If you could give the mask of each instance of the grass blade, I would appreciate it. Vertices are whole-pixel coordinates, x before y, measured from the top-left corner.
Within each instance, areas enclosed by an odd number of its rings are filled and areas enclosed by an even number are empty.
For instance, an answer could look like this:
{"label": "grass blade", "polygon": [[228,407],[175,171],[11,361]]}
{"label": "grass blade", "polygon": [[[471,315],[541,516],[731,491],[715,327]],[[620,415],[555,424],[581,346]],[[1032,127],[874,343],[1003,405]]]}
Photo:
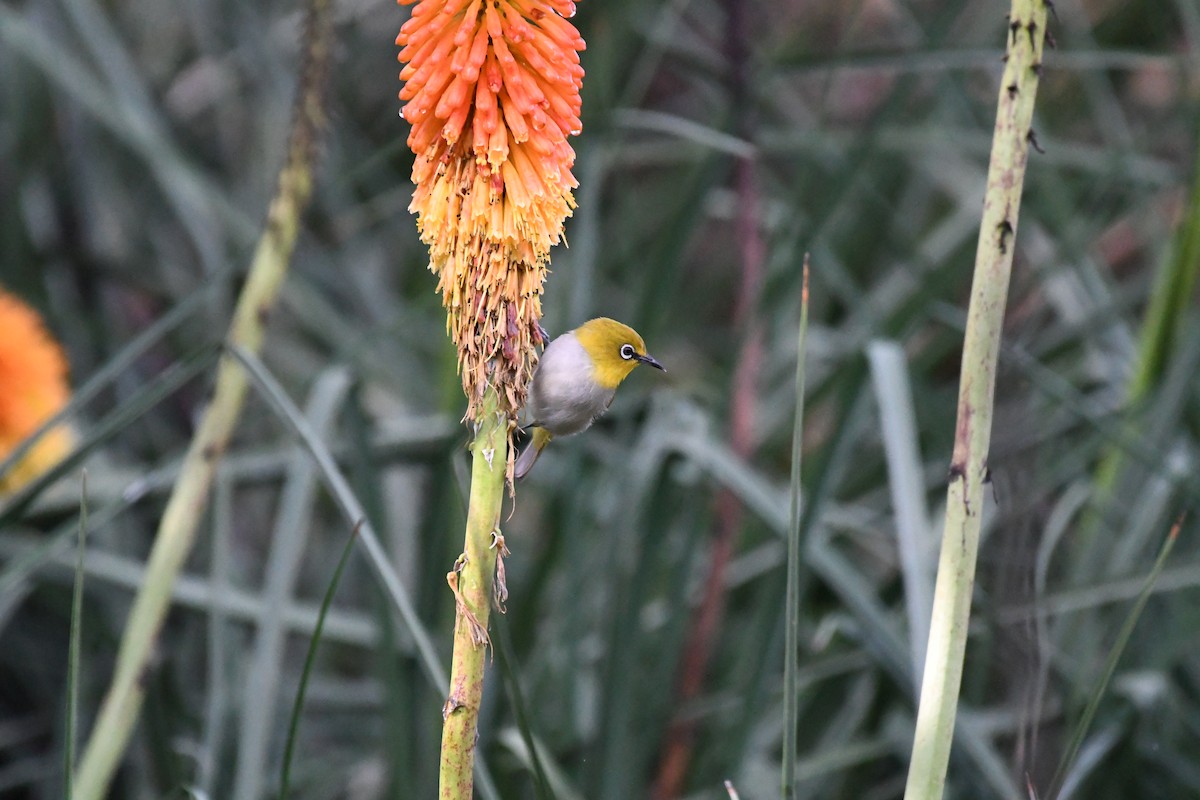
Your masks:
{"label": "grass blade", "polygon": [[[327,447],[317,435],[279,383],[255,354],[235,344],[229,346],[229,352],[245,369],[252,384],[268,402],[281,420],[290,427],[315,460],[330,491],[345,516],[359,528],[356,539],[361,540],[370,564],[375,570],[391,600],[396,606],[417,648],[423,670],[436,691],[443,692],[449,683],[449,677],[433,646],[431,637],[417,614],[411,595],[392,566],[363,508]],[[475,766],[480,794],[489,800],[499,797],[480,754],[476,754]]]}
{"label": "grass blade", "polygon": [[431,637],[420,620],[408,591],[390,564],[386,554],[362,507],[328,449],[278,382],[256,356],[243,348],[233,345],[228,350],[246,369],[252,383],[281,419],[301,441],[317,463],[327,485],[347,519],[360,527],[357,537],[365,548],[369,563],[373,566],[414,639],[427,677],[438,692],[443,691],[448,682],[447,674],[433,646]]}
{"label": "grass blade", "polygon": [[[231,797],[235,800],[254,800],[260,796],[271,741],[279,677],[283,672],[287,640],[286,610],[293,604],[296,580],[308,545],[318,488],[315,464],[298,444],[282,489],[271,536],[262,591],[264,613],[257,621],[257,629],[243,682],[237,766]],[[350,385],[350,377],[344,369],[332,368],[319,376],[312,390],[307,410],[309,422],[323,440],[329,437]],[[318,616],[318,628],[324,625],[325,611],[323,607]]]}
{"label": "grass blade", "polygon": [[796,389],[796,408],[792,442],[790,497],[790,513],[787,552],[786,614],[784,681],[784,739],[782,763],[782,797],[787,800],[797,797],[797,731],[799,712],[799,703],[797,678],[799,667],[800,585],[800,565],[802,553],[800,504],[801,498],[801,474],[806,342],[808,319],[809,260],[807,254],[803,266],[803,277],[795,385]]}
{"label": "grass blade", "polygon": [[66,731],[64,754],[64,797],[70,800],[73,795],[73,775],[75,762],[78,712],[78,691],[82,626],[82,614],[84,575],[84,565],[87,529],[87,470],[82,472],[82,481],[76,564],[70,630],[67,682]]}
{"label": "grass blade", "polygon": [[493,642],[499,662],[499,667],[509,699],[515,713],[518,728],[529,754],[529,758],[535,774],[538,800],[555,800],[556,796],[547,777],[538,748],[536,746],[525,701],[523,697],[513,664],[512,646],[506,616],[497,614],[494,620],[494,633]]}
{"label": "grass blade", "polygon": [[1172,527],[1150,572],[1145,579],[1139,594],[1118,632],[1114,645],[1108,656],[1101,677],[1075,730],[1056,772],[1047,795],[1048,800],[1054,800],[1059,796],[1067,776],[1067,772],[1077,755],[1119,661],[1159,577],[1176,542],[1183,520],[1181,516]]}
{"label": "grass blade", "polygon": [[354,548],[354,544],[362,524],[355,527],[345,546],[323,598],[315,627],[306,655],[290,719],[281,768],[279,798],[286,800],[289,791],[291,766],[294,755],[299,723],[307,688],[326,617],[330,608],[345,567]]}
{"label": "grass blade", "polygon": [[875,340],[868,345],[867,351],[880,414],[884,447],[888,468],[888,480],[895,518],[897,548],[903,580],[915,685],[920,685],[929,629],[934,573],[930,543],[931,530],[925,500],[923,470],[918,447],[918,435],[905,353],[900,344],[889,340]]}

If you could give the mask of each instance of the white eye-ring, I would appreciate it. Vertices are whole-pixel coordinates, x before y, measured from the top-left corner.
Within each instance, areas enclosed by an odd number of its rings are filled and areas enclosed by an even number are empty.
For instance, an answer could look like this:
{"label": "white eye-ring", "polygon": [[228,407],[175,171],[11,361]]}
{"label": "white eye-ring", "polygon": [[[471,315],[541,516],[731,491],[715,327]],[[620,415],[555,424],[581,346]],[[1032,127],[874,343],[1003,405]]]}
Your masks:
{"label": "white eye-ring", "polygon": [[630,344],[623,344],[620,349],[620,354],[623,359],[628,360],[633,358],[636,352],[634,347]]}

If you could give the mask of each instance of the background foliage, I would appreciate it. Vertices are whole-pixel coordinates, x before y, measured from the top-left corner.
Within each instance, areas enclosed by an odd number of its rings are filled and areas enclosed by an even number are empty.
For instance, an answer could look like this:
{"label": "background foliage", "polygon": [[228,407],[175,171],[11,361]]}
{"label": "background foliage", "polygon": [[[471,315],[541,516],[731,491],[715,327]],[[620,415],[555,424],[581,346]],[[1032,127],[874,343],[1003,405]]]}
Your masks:
{"label": "background foliage", "polygon": [[[669,744],[691,727],[686,795],[716,799],[728,777],[748,799],[777,792],[781,722],[783,549],[801,258],[813,256],[805,466],[805,551],[799,768],[805,797],[899,797],[911,738],[922,587],[930,584],[954,418],[958,357],[1005,27],[1001,7],[981,0],[750,3],[731,27],[730,7],[712,2],[583,2],[575,20],[588,42],[577,210],[547,288],[545,326],[554,334],[601,313],[633,323],[671,373],[636,376],[593,432],[555,444],[520,490],[507,529],[509,599],[479,741],[502,797],[534,797],[534,777],[501,667],[512,668],[557,797],[648,797]],[[958,797],[1025,797],[1026,776],[1044,790],[1170,521],[1197,498],[1200,336],[1192,295],[1196,252],[1177,244],[1200,229],[1190,198],[1200,95],[1200,10],[1193,2],[1059,0],[1035,121],[1041,153],[1031,156],[999,382],[993,477],[950,790]],[[296,76],[299,7],[276,3],[29,0],[0,6],[0,282],[40,307],[70,353],[76,385],[100,375],[101,389],[75,416],[88,456],[90,522],[80,702],[85,732],[109,677],[113,649],[165,494],[210,385],[209,346],[221,335],[282,157]],[[340,457],[446,659],[454,601],[444,582],[463,528],[464,407],[434,285],[406,207],[411,190],[392,41],[407,11],[385,3],[344,0],[338,7],[331,129],[315,196],[263,359]],[[249,403],[162,645],[142,725],[113,796],[259,797],[271,791],[309,631],[349,529],[267,402]],[[300,798],[432,796],[443,691],[426,681],[408,636],[362,560],[350,562],[309,691],[293,784]],[[1089,797],[1182,797],[1200,794],[1200,554],[1189,522],[1085,741],[1067,789]],[[0,794],[57,798],[61,785],[66,661],[79,486],[76,471],[0,521]],[[681,654],[708,583],[715,536],[731,523],[736,538],[701,692],[681,703]],[[185,317],[130,360],[126,347],[154,321],[179,308]],[[762,276],[752,272],[755,230],[766,245]],[[191,364],[199,372],[168,392],[154,393]],[[747,204],[758,213],[754,230],[737,224]]]}

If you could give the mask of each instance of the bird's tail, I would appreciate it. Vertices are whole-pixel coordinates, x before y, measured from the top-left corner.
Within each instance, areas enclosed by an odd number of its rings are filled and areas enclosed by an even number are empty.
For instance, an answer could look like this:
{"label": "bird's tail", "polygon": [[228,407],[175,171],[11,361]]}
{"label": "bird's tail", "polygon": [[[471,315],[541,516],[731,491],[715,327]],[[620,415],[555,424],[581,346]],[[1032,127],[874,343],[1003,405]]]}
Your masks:
{"label": "bird's tail", "polygon": [[526,448],[517,457],[514,468],[515,478],[522,479],[532,468],[539,456],[541,451],[552,438],[551,434],[543,427],[536,427],[533,431],[532,440]]}

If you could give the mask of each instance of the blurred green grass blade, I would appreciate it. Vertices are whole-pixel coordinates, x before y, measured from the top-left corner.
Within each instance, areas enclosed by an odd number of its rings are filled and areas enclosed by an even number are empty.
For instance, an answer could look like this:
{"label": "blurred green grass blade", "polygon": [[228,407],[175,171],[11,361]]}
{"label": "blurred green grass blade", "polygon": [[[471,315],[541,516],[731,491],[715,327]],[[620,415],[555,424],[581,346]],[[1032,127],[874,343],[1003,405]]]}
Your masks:
{"label": "blurred green grass blade", "polygon": [[[611,573],[620,579],[606,637],[608,641],[607,661],[602,692],[605,699],[601,722],[603,754],[596,764],[599,773],[591,785],[598,787],[597,796],[605,800],[623,800],[636,791],[635,777],[652,750],[638,747],[638,736],[658,736],[638,726],[636,721],[643,706],[639,693],[649,689],[641,680],[642,671],[639,661],[643,643],[633,632],[639,630],[641,610],[656,587],[654,577],[665,537],[649,536],[641,540],[636,564],[631,570],[623,565]],[[654,529],[647,519],[651,499],[661,490],[663,462],[655,460],[649,475],[633,469],[624,496],[626,511],[615,529],[627,531],[645,531]],[[608,563],[619,566],[625,560],[614,555]],[[619,546],[618,537],[613,537],[613,546]]]}
{"label": "blurred green grass blade", "polygon": [[928,638],[935,570],[929,516],[926,507],[923,465],[918,451],[918,434],[906,358],[903,347],[894,340],[873,340],[867,349],[879,412],[897,540],[897,549],[903,580],[915,685],[919,686]]}
{"label": "blurred green grass blade", "polygon": [[[0,573],[0,619],[6,617],[11,605],[16,602],[20,595],[23,582],[36,572],[40,567],[53,559],[66,548],[75,528],[75,522],[69,522],[62,525],[46,536],[41,537],[35,547],[30,548],[28,552],[11,559]],[[101,508],[99,512],[91,516],[90,527],[94,530],[102,527],[113,519],[130,505],[126,499]]]}
{"label": "blurred green grass blade", "polygon": [[84,572],[88,510],[87,503],[87,473],[85,469],[82,475],[76,563],[72,604],[68,661],[65,745],[64,750],[64,797],[68,800],[73,796],[73,775],[75,766],[78,722],[78,705],[82,627]]}
{"label": "blurred green grass blade", "polygon": [[1119,661],[1171,552],[1177,540],[1183,521],[1182,516],[1172,527],[1150,572],[1145,579],[1140,592],[1119,630],[1099,680],[1065,751],[1046,795],[1047,800],[1056,800],[1060,793],[1102,700]]}
{"label": "blurred green grass blade", "polygon": [[[351,489],[328,448],[319,438],[279,383],[254,353],[236,345],[230,345],[227,351],[246,368],[252,384],[276,414],[302,442],[316,462],[334,499],[348,520],[359,527],[357,538],[365,549],[367,558],[399,612],[417,648],[423,669],[433,688],[440,694],[445,692],[450,679],[433,646],[431,637],[417,614],[411,595],[390,563],[361,503]],[[498,794],[482,755],[477,752],[475,762],[477,786],[482,796],[488,800],[499,800]]]}
{"label": "blurred green grass blade", "polygon": [[[420,687],[411,678],[409,659],[397,657],[403,652],[398,641],[399,627],[393,606],[382,587],[374,585],[372,594],[373,616],[379,632],[379,641],[374,649],[373,668],[384,692],[382,711],[383,735],[389,743],[384,797],[399,797],[405,793],[404,787],[417,787],[416,765],[418,748],[411,727]],[[371,463],[371,419],[363,405],[362,383],[356,382],[349,390],[349,396],[343,410],[346,434],[349,444],[348,477],[369,518],[378,529],[390,532],[393,552],[398,553],[399,538],[404,535],[389,518],[385,498],[385,471]]]}
{"label": "blurred green grass blade", "polygon": [[7,474],[29,451],[46,432],[74,416],[131,365],[188,319],[209,300],[218,281],[209,282],[177,304],[168,312],[136,336],[109,359],[83,384],[73,392],[69,401],[62,409],[48,419],[0,461],[0,478]]}
{"label": "blurred green grass blade", "polygon": [[[731,726],[732,732],[726,737],[727,751],[721,756],[727,762],[726,774],[740,775],[748,756],[754,727],[765,712],[770,695],[768,684],[773,676],[761,654],[778,652],[785,625],[783,609],[777,601],[778,596],[786,593],[786,571],[782,575],[776,572],[766,577],[760,590],[766,600],[761,600],[740,637],[737,651],[741,653],[732,669],[733,692],[744,700],[737,719]],[[816,462],[810,475],[806,502],[802,504],[801,523],[802,538],[808,537],[806,550],[813,548],[810,532],[818,515],[826,513],[836,486],[843,477],[848,466],[853,445],[866,415],[865,369],[852,363],[839,377],[833,388],[838,394],[834,405],[839,411],[823,447],[810,462]],[[785,537],[788,524],[784,521],[771,528],[780,535]]]}
{"label": "blurred green grass blade", "polygon": [[109,415],[88,429],[87,435],[63,461],[23,488],[0,510],[0,528],[4,527],[24,513],[30,503],[47,487],[72,470],[87,457],[89,453],[115,436],[153,407],[205,370],[215,359],[220,350],[218,344],[204,344],[157,376],[153,381],[138,389]]}
{"label": "blurred green grass blade", "polygon": [[[40,69],[50,81],[142,158],[155,176],[164,194],[175,203],[181,222],[195,238],[202,233],[188,212],[212,207],[240,241],[251,243],[258,234],[258,225],[232,203],[208,177],[193,166],[185,156],[160,131],[146,125],[143,119],[126,115],[124,104],[115,101],[101,83],[95,79],[91,69],[71,56],[71,49],[49,38],[23,15],[0,3],[0,41]],[[210,251],[206,239],[202,236],[195,243],[202,252]]]}
{"label": "blurred green grass blade", "polygon": [[[1107,764],[1128,733],[1128,721],[1118,719],[1099,729],[1082,744],[1072,769],[1066,777],[1059,793],[1053,800],[1070,800],[1077,797],[1087,797],[1096,795],[1084,795],[1079,791],[1087,781]],[[1044,800],[1052,800],[1048,797]],[[1194,781],[1193,787],[1197,785]]]}
{"label": "blurred green grass blade", "polygon": [[[295,602],[294,591],[305,553],[309,548],[311,527],[318,491],[315,463],[300,445],[295,445],[287,474],[283,484],[269,540],[269,550],[263,555],[266,565],[262,588],[263,612],[258,619],[253,645],[248,647],[247,662],[241,693],[237,764],[231,797],[235,800],[255,800],[261,795],[277,708],[278,682],[284,668],[288,630],[284,616]],[[316,378],[306,405],[306,420],[323,442],[329,438],[350,386],[351,377],[345,369],[334,367],[326,370]],[[318,617],[318,626],[323,627],[325,612],[323,608]]]}
{"label": "blurred green grass blade", "polygon": [[805,548],[804,556],[812,572],[820,577],[823,583],[840,598],[842,604],[862,626],[861,634],[864,646],[873,656],[877,665],[883,668],[897,683],[915,695],[911,661],[900,627],[889,610],[877,598],[869,578],[857,569],[852,561],[831,544],[826,542],[810,541]]}
{"label": "blurred green grass blade", "polygon": [[327,448],[277,381],[255,355],[241,347],[231,346],[228,350],[246,369],[254,385],[278,416],[301,441],[316,461],[331,492],[347,519],[353,524],[362,524],[357,537],[367,550],[368,560],[375,569],[415,640],[427,677],[438,692],[444,691],[448,681],[448,674],[438,658],[430,636],[417,615],[408,592],[392,567],[363,509]]}
{"label": "blurred green grass blade", "polygon": [[323,598],[318,615],[316,625],[309,643],[291,714],[281,767],[280,779],[279,800],[286,800],[289,792],[291,769],[299,727],[299,723],[310,678],[325,621],[345,567],[354,548],[360,526],[356,526],[346,543]]}
{"label": "blurred green grass blade", "polygon": [[[699,201],[676,205],[670,218],[664,221],[651,244],[652,250],[643,260],[656,265],[654,270],[641,270],[643,283],[635,318],[637,326],[649,340],[661,335],[663,322],[667,319],[660,309],[672,307],[672,297],[677,290],[688,244],[705,219],[705,205]],[[728,159],[709,152],[681,181],[680,196],[696,198],[705,197],[728,173]]]}
{"label": "blurred green grass blade", "polygon": [[783,800],[794,800],[798,795],[796,767],[798,756],[797,740],[799,719],[799,703],[797,677],[799,666],[800,592],[800,576],[802,553],[801,532],[801,468],[803,433],[806,345],[809,302],[809,260],[806,254],[803,267],[800,320],[798,334],[795,385],[796,393],[791,455],[790,506],[787,552],[787,568],[785,622],[784,701],[784,719],[781,787]]}
{"label": "blurred green grass blade", "polygon": [[[1177,348],[1177,341],[1192,303],[1192,297],[1200,267],[1200,148],[1194,166],[1193,184],[1183,219],[1165,261],[1156,272],[1153,288],[1143,319],[1134,371],[1127,391],[1126,402],[1129,408],[1137,410],[1162,379]],[[1121,472],[1125,453],[1115,446],[1106,455],[1096,473],[1096,488],[1098,497],[1102,502],[1110,498]]]}
{"label": "blurred green grass blade", "polygon": [[[209,603],[207,607],[207,631],[205,652],[207,675],[201,755],[195,781],[197,790],[207,797],[216,796],[218,782],[227,778],[227,770],[222,769],[228,715],[232,705],[232,698],[235,687],[231,656],[236,639],[224,601],[233,591],[235,518],[234,481],[219,471],[214,481],[211,517],[211,540],[209,572]],[[187,576],[181,576],[176,585],[178,592],[187,581]]]}
{"label": "blurred green grass blade", "polygon": [[539,750],[536,746],[528,711],[514,667],[515,661],[513,654],[507,616],[503,614],[498,614],[493,617],[493,639],[494,651],[498,659],[498,665],[511,704],[517,720],[517,726],[528,752],[536,780],[537,796],[539,800],[556,800],[556,796],[552,788],[543,765]]}
{"label": "blurred green grass blade", "polygon": [[1187,208],[1167,261],[1157,273],[1149,303],[1146,309],[1139,344],[1138,358],[1129,392],[1130,403],[1138,402],[1156,383],[1170,358],[1173,343],[1185,315],[1192,304],[1192,295],[1200,265],[1200,137],[1198,137],[1198,150],[1195,157],[1193,182]]}
{"label": "blurred green grass blade", "polygon": [[[543,760],[543,766],[555,796],[561,800],[585,800],[585,796],[571,784],[563,768],[551,760]],[[497,739],[500,744],[505,747],[528,769],[532,757],[527,749],[528,745],[522,734],[510,727],[499,732]],[[535,737],[535,742],[539,753],[546,755],[548,747]]]}
{"label": "blurred green grass blade", "polygon": [[[0,555],[23,565],[4,574],[4,588],[0,593],[0,605],[7,609],[13,602],[22,577],[19,569],[29,570],[28,562],[34,553],[39,557],[37,566],[45,566],[45,578],[52,583],[70,583],[62,573],[73,568],[73,560],[63,553],[74,531],[74,520],[50,534],[50,547],[44,534],[18,534],[10,531],[0,538]],[[172,601],[180,607],[206,613],[219,610],[232,625],[252,625],[264,612],[262,599],[258,594],[231,586],[228,581],[215,582],[196,575],[183,575],[172,590]],[[98,549],[89,552],[84,572],[107,586],[134,592],[143,583],[146,570],[143,560],[121,556]],[[334,609],[326,620],[324,638],[355,648],[374,648],[378,640],[377,621],[362,613]],[[317,604],[297,603],[285,611],[287,625],[292,632],[310,635],[316,624]],[[89,534],[102,530],[130,504],[114,503],[89,513]],[[410,656],[415,652],[406,641],[403,655]]]}

